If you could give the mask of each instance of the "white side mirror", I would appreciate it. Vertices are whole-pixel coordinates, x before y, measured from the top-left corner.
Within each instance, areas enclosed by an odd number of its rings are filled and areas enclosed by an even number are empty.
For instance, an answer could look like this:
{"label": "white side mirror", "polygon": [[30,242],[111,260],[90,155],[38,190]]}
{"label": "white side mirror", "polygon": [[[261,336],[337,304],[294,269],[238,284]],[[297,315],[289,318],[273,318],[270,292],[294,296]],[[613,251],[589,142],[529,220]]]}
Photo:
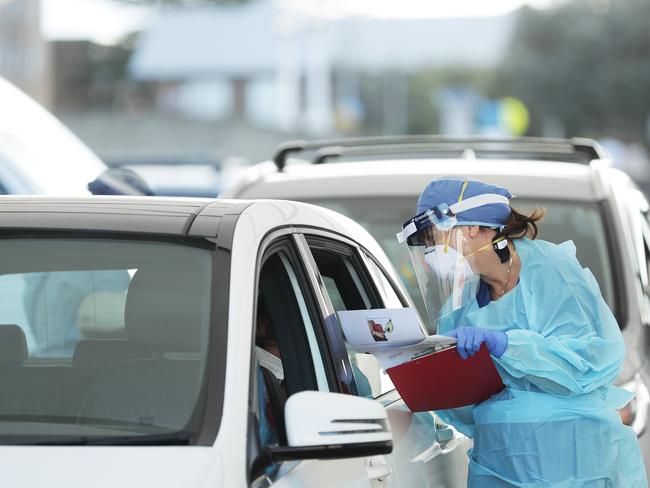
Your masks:
{"label": "white side mirror", "polygon": [[310,391],[303,391],[290,396],[285,405],[285,423],[288,446],[269,446],[257,458],[252,467],[252,472],[256,477],[269,462],[278,462],[305,459],[332,459],[366,457],[392,453],[393,443],[386,410],[379,402],[357,396],[326,392]]}
{"label": "white side mirror", "polygon": [[389,428],[387,414],[383,406],[378,402],[357,396],[314,391],[305,391],[292,395],[285,404],[285,423],[288,443],[290,447],[377,443],[392,443],[392,435]]}

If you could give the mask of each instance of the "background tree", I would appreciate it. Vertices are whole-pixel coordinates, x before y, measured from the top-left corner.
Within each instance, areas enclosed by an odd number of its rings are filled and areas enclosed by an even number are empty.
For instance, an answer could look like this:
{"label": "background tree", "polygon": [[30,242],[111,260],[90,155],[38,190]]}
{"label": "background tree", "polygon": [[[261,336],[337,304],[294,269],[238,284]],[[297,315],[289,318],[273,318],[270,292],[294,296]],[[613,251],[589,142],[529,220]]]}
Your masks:
{"label": "background tree", "polygon": [[612,131],[631,139],[642,140],[647,143],[646,128],[650,110],[650,4],[647,0],[573,0],[550,10],[538,11],[528,7],[521,10],[507,56],[500,67],[495,86],[509,94],[521,98],[531,110],[532,118],[531,134],[540,134],[546,121],[561,120],[567,135],[597,135]]}

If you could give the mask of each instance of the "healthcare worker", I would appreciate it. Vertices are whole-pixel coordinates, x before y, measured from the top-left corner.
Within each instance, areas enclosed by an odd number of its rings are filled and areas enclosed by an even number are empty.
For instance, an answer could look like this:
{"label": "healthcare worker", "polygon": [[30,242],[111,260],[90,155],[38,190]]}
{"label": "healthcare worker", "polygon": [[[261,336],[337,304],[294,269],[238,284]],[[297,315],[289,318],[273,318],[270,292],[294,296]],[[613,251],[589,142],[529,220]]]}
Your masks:
{"label": "healthcare worker", "polygon": [[475,442],[469,453],[469,486],[473,488],[510,487],[598,487],[647,488],[646,474],[635,432],[623,424],[616,410],[628,403],[633,394],[613,386],[626,352],[619,326],[603,299],[593,275],[577,261],[572,241],[558,245],[535,239],[541,212],[526,216],[510,208],[510,191],[476,181],[442,179],[432,181],[419,196],[416,216],[405,223],[397,239],[407,244],[429,315],[440,333],[458,338],[457,351],[464,359],[476,353],[483,344],[490,352],[506,388],[478,405],[436,412]]}

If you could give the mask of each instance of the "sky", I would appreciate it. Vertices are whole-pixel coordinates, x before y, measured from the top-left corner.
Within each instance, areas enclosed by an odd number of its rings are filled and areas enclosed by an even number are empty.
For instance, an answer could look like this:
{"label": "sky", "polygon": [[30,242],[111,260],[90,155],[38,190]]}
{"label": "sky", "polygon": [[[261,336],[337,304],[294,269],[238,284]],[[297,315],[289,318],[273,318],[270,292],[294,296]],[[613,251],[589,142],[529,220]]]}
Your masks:
{"label": "sky", "polygon": [[146,24],[151,15],[151,9],[109,0],[41,0],[41,29],[45,38],[49,40],[70,40],[89,39],[101,44],[112,44],[118,41],[128,33]]}
{"label": "sky", "polygon": [[499,15],[507,13],[526,3],[536,7],[542,8],[556,2],[556,0],[398,0],[283,0],[296,8],[311,9],[330,16],[351,15],[367,15],[384,18],[442,17],[465,17]]}
{"label": "sky", "polygon": [[[153,9],[140,6],[136,6],[113,0],[42,0],[42,32],[47,40],[59,40],[87,39],[102,44],[113,44],[130,32],[146,25],[153,14]],[[348,15],[367,15],[384,18],[484,16],[505,14],[526,3],[541,9],[561,0],[370,0],[279,0],[294,8],[315,13],[329,17],[336,17]]]}

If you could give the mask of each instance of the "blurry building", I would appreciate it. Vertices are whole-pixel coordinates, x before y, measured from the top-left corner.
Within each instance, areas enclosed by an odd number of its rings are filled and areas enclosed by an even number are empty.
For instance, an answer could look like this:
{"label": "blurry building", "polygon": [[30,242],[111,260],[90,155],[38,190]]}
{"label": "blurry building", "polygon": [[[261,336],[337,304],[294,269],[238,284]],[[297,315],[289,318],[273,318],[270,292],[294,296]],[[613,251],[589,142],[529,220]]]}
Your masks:
{"label": "blurry building", "polygon": [[44,105],[49,106],[51,101],[49,78],[49,52],[47,44],[43,39],[40,32],[40,0],[5,0],[0,2],[0,75],[17,86]]}
{"label": "blurry building", "polygon": [[426,67],[454,66],[492,67],[498,63],[507,47],[514,23],[514,14],[495,17],[406,19],[392,20],[363,17],[328,20],[285,9],[273,0],[256,0],[239,6],[183,8],[164,10],[139,39],[129,65],[131,75],[136,79],[152,85],[156,93],[156,106],[161,109],[208,120],[236,119],[284,131],[322,135],[353,128],[366,111],[361,94],[361,74],[391,73],[391,80],[379,95],[386,127],[392,132],[402,132],[407,119],[405,75]]}

